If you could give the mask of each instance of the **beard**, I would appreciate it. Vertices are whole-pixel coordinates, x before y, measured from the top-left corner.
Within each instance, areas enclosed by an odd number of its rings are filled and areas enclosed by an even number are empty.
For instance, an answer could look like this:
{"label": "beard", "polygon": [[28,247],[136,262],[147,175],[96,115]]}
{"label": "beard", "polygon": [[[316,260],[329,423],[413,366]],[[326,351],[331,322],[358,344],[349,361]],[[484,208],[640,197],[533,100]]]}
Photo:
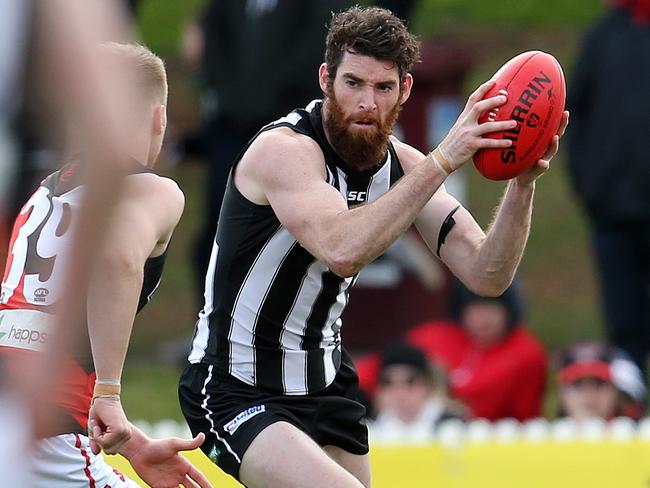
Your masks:
{"label": "beard", "polygon": [[[385,156],[390,135],[401,109],[399,101],[391,109],[382,123],[378,114],[370,112],[358,113],[352,116],[346,117],[341,106],[337,100],[332,87],[330,85],[324,104],[327,109],[327,117],[322,119],[333,148],[340,157],[352,168],[359,171],[367,170],[380,163]],[[355,127],[353,123],[360,121],[370,124],[365,128]]]}

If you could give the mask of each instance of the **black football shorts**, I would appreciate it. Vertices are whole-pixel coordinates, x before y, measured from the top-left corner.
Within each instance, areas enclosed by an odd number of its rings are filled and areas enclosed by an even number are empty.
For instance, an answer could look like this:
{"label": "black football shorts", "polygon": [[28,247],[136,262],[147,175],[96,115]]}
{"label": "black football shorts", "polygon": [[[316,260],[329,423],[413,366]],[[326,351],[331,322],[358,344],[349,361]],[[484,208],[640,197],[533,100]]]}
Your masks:
{"label": "black football shorts", "polygon": [[332,384],[317,393],[299,396],[285,395],[250,386],[229,375],[219,374],[212,365],[199,363],[188,365],[181,377],[179,388],[180,406],[194,436],[203,431],[207,439],[201,448],[206,455],[224,471],[239,480],[239,468],[244,454],[257,435],[274,422],[285,421],[300,429],[321,446],[332,445],[354,454],[361,455],[368,453],[368,434],[364,420],[366,409],[359,401],[358,377],[350,360],[344,360]]}

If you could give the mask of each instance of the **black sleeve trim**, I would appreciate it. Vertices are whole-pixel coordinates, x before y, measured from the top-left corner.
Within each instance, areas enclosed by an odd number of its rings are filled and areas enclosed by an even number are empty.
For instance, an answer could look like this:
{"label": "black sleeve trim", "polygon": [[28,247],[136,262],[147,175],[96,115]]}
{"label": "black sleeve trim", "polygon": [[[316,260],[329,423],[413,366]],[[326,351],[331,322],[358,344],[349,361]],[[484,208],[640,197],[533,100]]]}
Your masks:
{"label": "black sleeve trim", "polygon": [[455,226],[456,222],[453,216],[456,211],[460,208],[460,204],[450,212],[442,224],[440,229],[438,238],[436,254],[440,257],[440,253],[441,247],[445,242],[447,236],[454,226]]}

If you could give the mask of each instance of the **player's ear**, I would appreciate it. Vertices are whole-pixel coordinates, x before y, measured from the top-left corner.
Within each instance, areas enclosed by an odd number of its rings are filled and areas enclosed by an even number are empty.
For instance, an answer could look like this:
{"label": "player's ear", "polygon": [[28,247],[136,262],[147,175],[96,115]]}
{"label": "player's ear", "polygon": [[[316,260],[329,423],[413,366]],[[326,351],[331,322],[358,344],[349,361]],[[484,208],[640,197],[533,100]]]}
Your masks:
{"label": "player's ear", "polygon": [[167,124],[166,105],[157,105],[154,110],[153,125],[154,133],[157,135],[164,133]]}
{"label": "player's ear", "polygon": [[410,95],[413,84],[413,78],[411,74],[407,73],[404,78],[404,80],[402,83],[402,91],[400,101],[400,105],[406,102]]}
{"label": "player's ear", "polygon": [[329,76],[327,67],[327,63],[322,63],[319,68],[318,74],[320,87],[324,94],[327,94],[328,88]]}

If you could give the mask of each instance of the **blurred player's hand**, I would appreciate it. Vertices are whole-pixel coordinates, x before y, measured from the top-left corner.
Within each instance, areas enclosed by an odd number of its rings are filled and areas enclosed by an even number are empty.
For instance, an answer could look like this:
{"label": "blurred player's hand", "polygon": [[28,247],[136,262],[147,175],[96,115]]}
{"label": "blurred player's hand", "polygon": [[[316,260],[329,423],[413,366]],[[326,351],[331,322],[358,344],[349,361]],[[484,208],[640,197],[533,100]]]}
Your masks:
{"label": "blurred player's hand", "polygon": [[171,438],[159,440],[150,439],[136,427],[132,426],[132,437],[122,448],[120,452],[129,462],[140,478],[153,488],[165,488],[172,487],[176,488],[180,485],[186,488],[213,488],[208,480],[196,467],[180,454],[181,451],[193,450],[201,446],[206,438],[202,432],[193,439],[188,440],[177,438]]}
{"label": "blurred player's hand", "polygon": [[102,450],[109,454],[115,454],[130,439],[132,431],[132,427],[125,414],[118,396],[112,397],[100,397],[94,397],[89,414],[88,433],[91,449],[94,454],[98,454]]}

